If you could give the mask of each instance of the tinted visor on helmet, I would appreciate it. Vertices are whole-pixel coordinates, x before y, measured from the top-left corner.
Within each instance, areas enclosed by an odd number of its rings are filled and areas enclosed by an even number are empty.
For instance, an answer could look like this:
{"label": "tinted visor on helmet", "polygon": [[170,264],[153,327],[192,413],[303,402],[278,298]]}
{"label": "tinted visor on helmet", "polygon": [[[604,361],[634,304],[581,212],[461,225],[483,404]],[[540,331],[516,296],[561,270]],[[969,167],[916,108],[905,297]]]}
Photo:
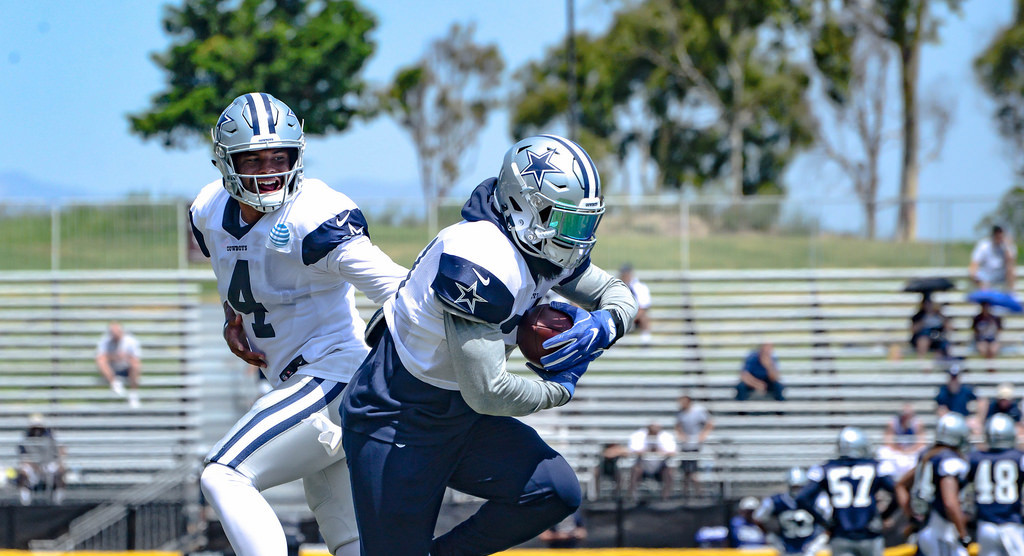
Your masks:
{"label": "tinted visor on helmet", "polygon": [[581,242],[593,242],[598,225],[603,215],[603,209],[595,210],[579,209],[575,207],[569,207],[553,205],[548,221],[548,227],[556,230],[556,238],[572,243]]}

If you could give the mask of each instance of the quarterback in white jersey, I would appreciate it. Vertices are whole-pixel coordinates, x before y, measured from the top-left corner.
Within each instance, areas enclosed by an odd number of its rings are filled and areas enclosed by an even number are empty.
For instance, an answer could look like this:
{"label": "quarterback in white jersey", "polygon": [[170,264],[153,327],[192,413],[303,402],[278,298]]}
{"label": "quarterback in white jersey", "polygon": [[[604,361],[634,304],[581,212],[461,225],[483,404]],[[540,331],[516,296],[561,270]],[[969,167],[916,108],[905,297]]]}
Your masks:
{"label": "quarterback in white jersey", "polygon": [[350,199],[317,180],[302,178],[303,134],[301,124],[286,104],[263,92],[239,96],[222,114],[213,132],[214,162],[224,177],[204,187],[193,203],[189,215],[194,237],[213,266],[225,312],[225,338],[234,354],[260,367],[274,390],[260,398],[208,455],[201,482],[204,493],[217,511],[234,550],[241,556],[284,556],[287,552],[284,532],[273,511],[258,492],[300,478],[329,550],[336,555],[358,555],[358,542],[344,453],[340,449],[340,394],[369,349],[362,338],[365,325],[355,310],[354,287],[378,304],[391,295],[407,272],[371,243],[364,216]]}
{"label": "quarterback in white jersey", "polygon": [[[363,552],[365,556],[490,554],[526,541],[575,512],[580,502],[580,488],[572,467],[528,426],[513,418],[568,403],[589,363],[625,333],[636,314],[635,300],[624,283],[590,263],[589,255],[604,207],[596,167],[580,146],[559,136],[544,135],[524,139],[508,150],[499,177],[481,182],[462,210],[463,221],[441,231],[422,252],[394,297],[385,302],[381,321],[375,320],[369,333],[372,349],[343,395],[344,446],[347,454]],[[559,349],[541,359],[545,369],[534,368],[543,380],[529,380],[506,371],[506,354],[514,347],[517,324],[524,313],[540,301],[550,288],[578,305],[551,303],[571,316],[574,327],[545,342]],[[432,535],[446,486],[486,499],[478,513],[435,540]]]}

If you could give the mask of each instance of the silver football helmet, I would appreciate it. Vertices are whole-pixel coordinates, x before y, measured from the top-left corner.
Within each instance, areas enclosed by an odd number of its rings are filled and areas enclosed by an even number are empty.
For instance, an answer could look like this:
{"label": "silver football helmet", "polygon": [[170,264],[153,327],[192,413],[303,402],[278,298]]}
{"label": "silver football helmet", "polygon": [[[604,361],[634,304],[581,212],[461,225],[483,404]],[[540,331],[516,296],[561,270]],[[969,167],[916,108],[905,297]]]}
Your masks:
{"label": "silver football helmet", "polygon": [[521,140],[507,151],[497,181],[495,192],[495,202],[517,247],[525,254],[545,259],[558,266],[567,269],[576,268],[587,258],[595,242],[595,233],[605,209],[597,168],[587,153],[577,144],[567,139],[553,135],[538,135]]}
{"label": "silver football helmet", "polygon": [[[224,187],[233,198],[264,213],[276,210],[293,198],[301,186],[303,167],[304,136],[302,123],[288,106],[269,94],[256,92],[239,96],[222,112],[217,123],[211,131],[213,142],[213,163],[222,174]],[[240,174],[236,171],[232,155],[245,152],[266,149],[294,149],[294,154],[291,158],[291,168],[285,172],[255,176]],[[255,184],[257,179],[267,179],[281,177],[282,185],[272,191],[260,192],[258,186],[254,186],[255,191],[246,188],[243,179]]]}
{"label": "silver football helmet", "polygon": [[963,416],[958,413],[953,412],[949,412],[938,419],[935,429],[935,443],[947,446],[962,451],[967,447],[969,439],[969,430],[966,422]]}
{"label": "silver football helmet", "polygon": [[808,478],[806,472],[801,468],[796,466],[791,468],[787,472],[786,482],[791,492],[792,491],[796,491],[804,487],[808,482]]}
{"label": "silver football helmet", "polygon": [[1001,413],[996,413],[986,422],[985,431],[986,443],[990,449],[1010,449],[1016,447],[1016,426],[1014,422],[1008,415]]}
{"label": "silver football helmet", "polygon": [[843,428],[840,432],[837,441],[837,452],[840,457],[855,458],[866,458],[871,456],[871,446],[868,439],[862,430],[856,427],[849,426]]}

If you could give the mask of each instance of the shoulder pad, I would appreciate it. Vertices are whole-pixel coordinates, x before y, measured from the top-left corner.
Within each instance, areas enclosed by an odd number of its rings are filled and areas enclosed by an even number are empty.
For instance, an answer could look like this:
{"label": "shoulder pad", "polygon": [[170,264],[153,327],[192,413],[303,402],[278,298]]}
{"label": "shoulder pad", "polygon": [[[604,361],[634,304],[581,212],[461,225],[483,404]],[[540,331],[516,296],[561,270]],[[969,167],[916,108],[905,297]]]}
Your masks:
{"label": "shoulder pad", "polygon": [[815,465],[810,468],[807,473],[808,480],[812,482],[816,482],[821,481],[824,477],[824,473],[823,469],[821,465]]}
{"label": "shoulder pad", "polygon": [[439,260],[437,273],[432,284],[432,288],[439,299],[454,311],[488,323],[497,324],[506,320],[511,314],[515,298],[503,282],[486,268],[461,257],[447,253],[441,253]]}
{"label": "shoulder pad", "polygon": [[302,257],[304,265],[310,265],[319,261],[338,246],[356,237],[365,236],[369,238],[366,220],[358,208],[354,208],[343,211],[321,223],[317,228],[306,235],[302,241]]}
{"label": "shoulder pad", "polygon": [[968,471],[967,463],[962,459],[958,457],[948,457],[940,460],[938,467],[939,476],[952,476],[962,478]]}
{"label": "shoulder pad", "polygon": [[189,219],[189,222],[193,236],[198,246],[205,257],[210,258],[211,255],[206,243],[204,234],[199,230],[195,223],[192,210],[190,210],[188,215]]}

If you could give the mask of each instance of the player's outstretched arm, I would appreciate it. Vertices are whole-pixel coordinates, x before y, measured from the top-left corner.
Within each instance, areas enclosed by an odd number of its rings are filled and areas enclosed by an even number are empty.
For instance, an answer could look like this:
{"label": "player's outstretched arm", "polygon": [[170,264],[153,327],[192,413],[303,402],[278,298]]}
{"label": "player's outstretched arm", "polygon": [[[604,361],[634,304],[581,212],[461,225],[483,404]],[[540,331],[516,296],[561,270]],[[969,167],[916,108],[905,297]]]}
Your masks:
{"label": "player's outstretched arm", "polygon": [[327,261],[327,267],[339,274],[376,304],[381,304],[394,294],[400,284],[408,274],[408,269],[396,263],[365,236],[359,236],[343,244]]}
{"label": "player's outstretched arm", "polygon": [[473,410],[482,414],[512,416],[526,415],[545,409],[562,405],[569,401],[570,395],[566,388],[554,382],[529,380],[507,372],[503,335],[498,325],[474,321],[446,311],[444,317],[446,339],[450,357],[462,396]]}
{"label": "player's outstretched arm", "polygon": [[236,356],[248,363],[261,368],[265,368],[267,364],[264,354],[250,350],[250,346],[243,327],[243,323],[241,315],[235,313],[227,302],[224,302],[225,320],[223,335],[226,342],[231,352]]}

